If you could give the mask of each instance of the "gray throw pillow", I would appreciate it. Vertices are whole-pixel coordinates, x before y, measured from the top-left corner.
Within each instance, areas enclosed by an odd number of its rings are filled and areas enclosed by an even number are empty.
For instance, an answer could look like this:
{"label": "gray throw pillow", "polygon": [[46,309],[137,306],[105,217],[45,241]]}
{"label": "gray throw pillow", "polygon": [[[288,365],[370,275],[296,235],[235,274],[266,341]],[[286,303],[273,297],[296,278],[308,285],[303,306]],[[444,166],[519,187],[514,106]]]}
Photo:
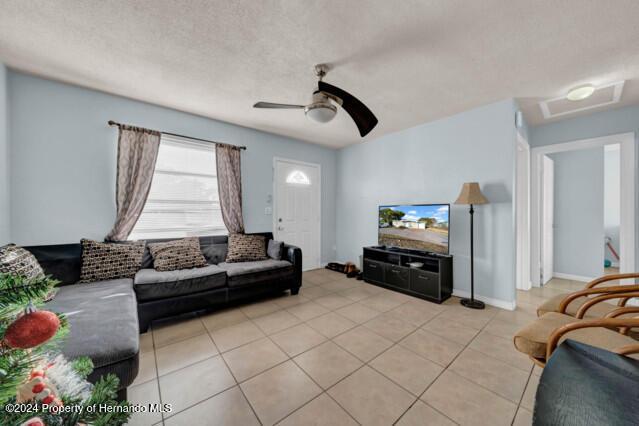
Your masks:
{"label": "gray throw pillow", "polygon": [[276,260],[281,260],[283,243],[282,241],[269,240],[268,244],[267,253],[270,258]]}
{"label": "gray throw pillow", "polygon": [[153,258],[153,262],[154,268],[158,271],[168,271],[197,268],[207,266],[207,262],[201,251],[198,237],[189,237],[184,239],[158,243],[152,243],[148,244],[149,250]]}
{"label": "gray throw pillow", "polygon": [[145,245],[145,241],[138,241],[124,244],[120,243],[104,243],[86,239],[81,239],[82,251],[82,262],[80,282],[84,283],[122,278],[133,278],[141,266]]}
{"label": "gray throw pillow", "polygon": [[266,252],[266,245],[264,236],[257,235],[237,234],[230,234],[228,238],[228,248],[226,262],[230,263],[237,262],[254,261],[265,260],[268,258]]}
{"label": "gray throw pillow", "polygon": [[0,247],[0,273],[5,273],[24,277],[28,279],[39,278],[44,277],[44,271],[37,260],[32,253],[21,247],[19,247],[14,244],[7,244],[7,245]]}

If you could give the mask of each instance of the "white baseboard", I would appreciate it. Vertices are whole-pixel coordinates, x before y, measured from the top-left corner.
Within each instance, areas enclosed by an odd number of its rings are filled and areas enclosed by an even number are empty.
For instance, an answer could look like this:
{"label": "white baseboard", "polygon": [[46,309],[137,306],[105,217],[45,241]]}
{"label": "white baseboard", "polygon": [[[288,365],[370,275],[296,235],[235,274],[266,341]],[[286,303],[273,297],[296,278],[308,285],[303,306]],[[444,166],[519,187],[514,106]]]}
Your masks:
{"label": "white baseboard", "polygon": [[571,274],[560,273],[558,272],[553,272],[553,277],[563,279],[576,281],[585,282],[589,282],[595,279],[595,277],[588,277]]}
{"label": "white baseboard", "polygon": [[[508,310],[512,311],[516,309],[516,302],[514,301],[511,302],[499,299],[491,298],[475,294],[475,299],[479,300],[489,305]],[[469,298],[471,293],[466,291],[457,289],[453,289],[453,295],[458,297],[465,298]]]}

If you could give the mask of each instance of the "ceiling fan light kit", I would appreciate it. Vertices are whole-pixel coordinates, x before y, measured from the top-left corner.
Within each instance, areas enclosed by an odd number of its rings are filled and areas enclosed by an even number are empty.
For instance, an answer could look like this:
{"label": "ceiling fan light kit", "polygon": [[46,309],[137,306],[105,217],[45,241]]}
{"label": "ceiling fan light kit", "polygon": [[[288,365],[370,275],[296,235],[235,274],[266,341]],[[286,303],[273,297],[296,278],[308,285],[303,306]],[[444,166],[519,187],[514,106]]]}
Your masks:
{"label": "ceiling fan light kit", "polygon": [[332,120],[335,116],[337,112],[337,108],[332,104],[327,96],[320,92],[313,93],[313,102],[304,108],[306,116],[319,123],[326,123]]}
{"label": "ceiling fan light kit", "polygon": [[253,105],[254,108],[273,109],[304,109],[306,116],[315,121],[321,123],[326,123],[332,120],[338,112],[335,103],[342,107],[351,117],[355,123],[362,137],[366,136],[377,125],[378,121],[374,114],[360,101],[349,93],[335,86],[329,84],[322,81],[329,69],[326,64],[320,64],[315,66],[315,71],[319,80],[317,90],[313,93],[312,102],[308,105],[298,105],[263,102],[258,102]]}

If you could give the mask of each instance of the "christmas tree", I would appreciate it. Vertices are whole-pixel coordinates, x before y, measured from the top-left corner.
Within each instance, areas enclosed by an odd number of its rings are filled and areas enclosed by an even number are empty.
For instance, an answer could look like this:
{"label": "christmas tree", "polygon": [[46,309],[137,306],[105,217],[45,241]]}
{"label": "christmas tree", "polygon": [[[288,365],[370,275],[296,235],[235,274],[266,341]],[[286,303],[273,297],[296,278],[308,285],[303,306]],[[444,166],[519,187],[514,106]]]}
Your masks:
{"label": "christmas tree", "polygon": [[43,303],[54,295],[57,282],[49,277],[28,278],[9,274],[0,274],[0,425],[32,426],[121,425],[128,421],[130,404],[117,400],[118,378],[111,374],[103,377],[95,384],[87,383],[86,378],[93,369],[92,361],[86,357],[68,361],[60,352],[60,346],[66,335],[72,331],[63,315],[47,311]]}

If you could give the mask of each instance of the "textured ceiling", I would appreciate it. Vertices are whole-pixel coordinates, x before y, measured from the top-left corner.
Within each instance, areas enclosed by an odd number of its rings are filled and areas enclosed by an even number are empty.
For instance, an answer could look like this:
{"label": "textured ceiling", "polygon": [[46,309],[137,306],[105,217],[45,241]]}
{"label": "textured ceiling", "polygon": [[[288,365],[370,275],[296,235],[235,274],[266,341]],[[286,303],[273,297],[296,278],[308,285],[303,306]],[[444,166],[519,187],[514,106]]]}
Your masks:
{"label": "textured ceiling", "polygon": [[131,0],[127,1],[27,0],[0,0],[0,61],[16,69],[221,120],[338,148],[362,141],[353,122],[343,110],[332,123],[321,125],[305,118],[302,111],[253,110],[252,105],[257,100],[290,103],[307,103],[316,84],[312,65],[325,61],[334,67],[325,80],[348,91],[366,103],[381,122],[365,140],[510,97],[517,97],[530,123],[544,122],[536,102],[561,95],[576,84],[627,80],[620,106],[639,102],[639,0],[537,0],[501,0],[361,1],[357,0],[205,1]]}

